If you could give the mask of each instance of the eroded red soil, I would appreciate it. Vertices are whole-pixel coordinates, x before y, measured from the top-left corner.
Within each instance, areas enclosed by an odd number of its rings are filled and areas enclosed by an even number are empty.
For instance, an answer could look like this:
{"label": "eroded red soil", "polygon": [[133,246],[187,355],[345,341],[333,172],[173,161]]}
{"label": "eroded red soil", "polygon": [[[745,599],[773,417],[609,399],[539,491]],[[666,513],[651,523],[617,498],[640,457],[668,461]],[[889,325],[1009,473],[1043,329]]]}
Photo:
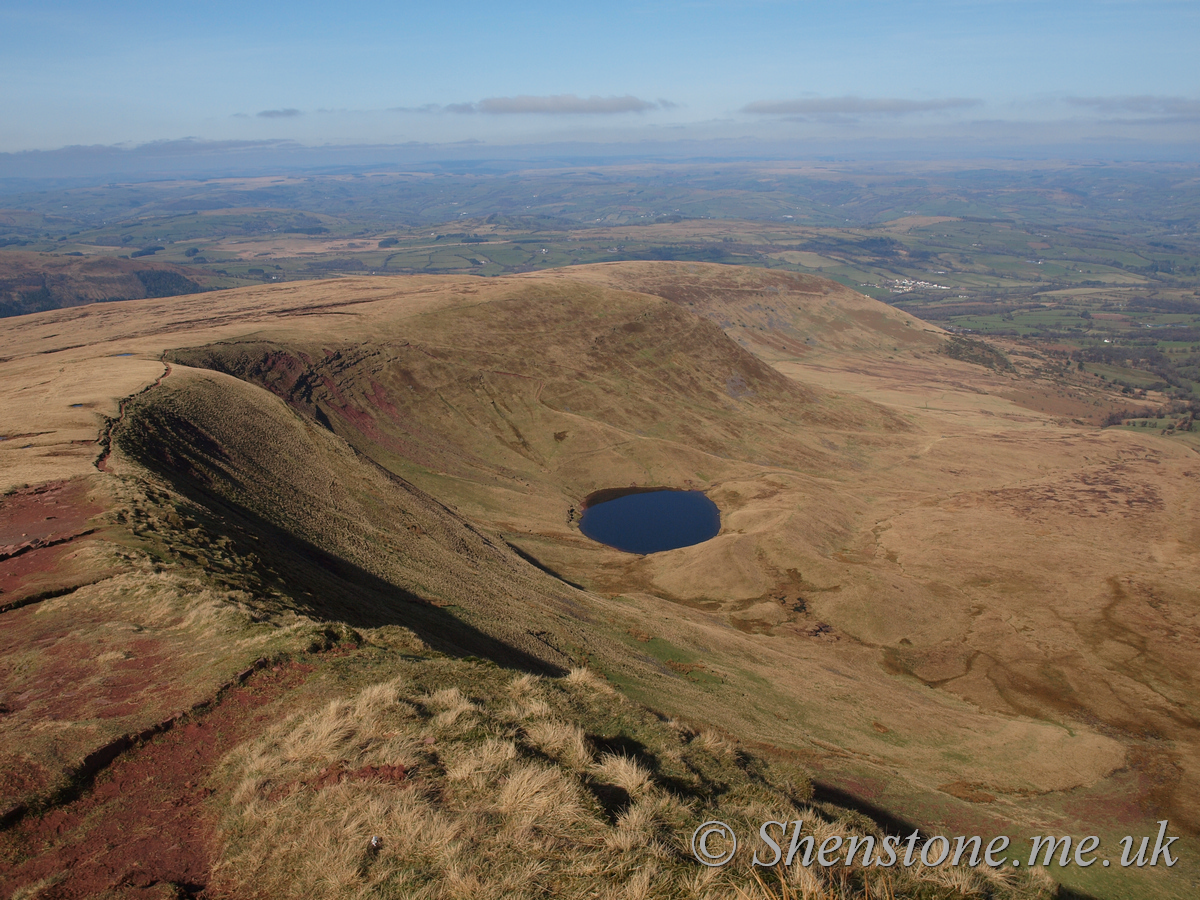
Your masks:
{"label": "eroded red soil", "polygon": [[0,556],[9,557],[23,545],[52,540],[82,531],[90,517],[101,511],[101,507],[88,497],[88,485],[83,479],[51,482],[35,487],[17,490],[0,501]]}
{"label": "eroded red soil", "polygon": [[[0,774],[0,812],[51,786],[69,768],[113,735],[140,728],[188,706],[197,699],[188,675],[188,660],[181,657],[179,643],[153,637],[128,639],[127,627],[115,629],[107,610],[73,604],[47,611],[40,604],[7,611],[0,620],[0,727],[6,732],[0,742],[0,751],[10,755],[20,771]],[[35,751],[42,764],[36,766],[22,753]]]}
{"label": "eroded red soil", "polygon": [[303,682],[313,666],[292,662],[261,670],[225,692],[218,703],[118,758],[82,797],[35,818],[29,816],[0,837],[0,879],[10,891],[40,883],[46,885],[42,898],[78,898],[110,891],[123,896],[160,896],[165,889],[176,895],[204,896],[214,853],[214,814],[205,801],[213,793],[212,772],[223,756],[264,726],[270,716],[263,708]]}
{"label": "eroded red soil", "polygon": [[17,491],[0,500],[0,612],[36,595],[77,586],[81,581],[81,574],[68,562],[80,542],[90,539],[89,520],[104,509],[89,493],[89,486],[85,478],[59,481]]}

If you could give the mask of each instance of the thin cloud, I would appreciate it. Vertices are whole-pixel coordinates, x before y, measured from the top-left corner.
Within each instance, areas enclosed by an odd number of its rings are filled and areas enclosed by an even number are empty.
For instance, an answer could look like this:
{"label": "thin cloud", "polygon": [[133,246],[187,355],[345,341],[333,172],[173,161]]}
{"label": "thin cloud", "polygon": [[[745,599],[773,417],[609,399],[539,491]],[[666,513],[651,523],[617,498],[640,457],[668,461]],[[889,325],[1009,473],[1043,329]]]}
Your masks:
{"label": "thin cloud", "polygon": [[656,102],[644,100],[631,95],[603,97],[598,96],[582,97],[571,94],[538,96],[523,95],[511,97],[492,97],[473,103],[462,103],[447,105],[444,110],[454,113],[478,113],[496,115],[525,114],[548,115],[607,115],[629,113],[638,113],[660,108],[670,108],[661,101]]}
{"label": "thin cloud", "polygon": [[300,110],[292,108],[286,108],[282,109],[273,109],[260,111],[256,115],[263,118],[287,118],[296,117],[303,114]]}
{"label": "thin cloud", "polygon": [[930,100],[910,100],[895,98],[867,98],[846,96],[835,98],[809,98],[775,102],[754,102],[743,107],[742,112],[763,115],[809,116],[821,118],[859,115],[900,116],[928,112],[967,108],[982,105],[982,100],[967,98],[946,98]]}
{"label": "thin cloud", "polygon": [[1166,117],[1173,121],[1200,118],[1200,101],[1179,97],[1141,95],[1137,96],[1091,97],[1067,97],[1066,101],[1069,105],[1090,108],[1100,113],[1119,113],[1145,116]]}

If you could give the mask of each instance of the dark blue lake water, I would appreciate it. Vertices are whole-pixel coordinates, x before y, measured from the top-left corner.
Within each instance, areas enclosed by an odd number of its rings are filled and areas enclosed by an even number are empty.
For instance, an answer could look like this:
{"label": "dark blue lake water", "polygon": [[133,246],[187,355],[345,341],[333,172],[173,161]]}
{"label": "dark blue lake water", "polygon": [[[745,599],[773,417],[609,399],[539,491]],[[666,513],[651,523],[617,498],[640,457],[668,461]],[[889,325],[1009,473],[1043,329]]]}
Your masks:
{"label": "dark blue lake water", "polygon": [[708,540],[717,535],[720,529],[720,515],[718,507],[701,491],[660,490],[649,492],[633,493],[590,506],[584,512],[580,521],[580,529],[588,538],[627,552],[646,554],[693,545]]}

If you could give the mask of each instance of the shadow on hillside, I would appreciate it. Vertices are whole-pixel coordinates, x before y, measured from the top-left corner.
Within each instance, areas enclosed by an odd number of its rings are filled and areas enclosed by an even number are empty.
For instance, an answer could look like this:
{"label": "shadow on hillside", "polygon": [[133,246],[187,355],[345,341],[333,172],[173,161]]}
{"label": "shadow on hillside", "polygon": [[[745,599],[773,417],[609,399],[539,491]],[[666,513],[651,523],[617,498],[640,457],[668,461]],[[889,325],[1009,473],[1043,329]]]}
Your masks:
{"label": "shadow on hillside", "polygon": [[[321,621],[341,622],[353,628],[374,628],[391,625],[409,628],[434,649],[452,656],[485,658],[506,667],[538,674],[563,675],[567,669],[530,654],[459,619],[449,610],[368,571],[350,560],[325,550],[204,485],[205,475],[183,446],[164,447],[160,439],[139,440],[131,434],[135,429],[123,429],[119,439],[123,451],[163,478],[195,506],[186,513],[195,519],[208,539],[195,546],[199,553],[181,552],[182,556],[209,557],[222,536],[230,542],[220,549],[220,555],[235,562],[232,569],[206,564],[207,573],[234,589],[247,590],[260,600],[264,613],[289,608]],[[175,533],[169,539],[186,547],[194,539]],[[187,435],[193,443],[199,440],[196,435]]]}
{"label": "shadow on hillside", "polygon": [[503,666],[539,674],[563,675],[566,671],[519,649],[457,618],[452,612],[379,577],[348,560],[328,552],[266,520],[251,511],[189,485],[178,484],[174,486],[200,507],[215,514],[214,525],[235,542],[235,553],[253,552],[262,562],[259,576],[291,598],[297,609],[317,619],[343,622],[354,628],[374,628],[393,624],[409,628],[434,649],[457,657],[472,656],[489,659]]}
{"label": "shadow on hillside", "polygon": [[587,590],[583,586],[570,580],[555,570],[547,566],[534,556],[509,541],[505,541],[505,545],[513,552],[526,562],[543,572],[571,587],[583,591]]}
{"label": "shadow on hillside", "polygon": [[[921,830],[911,822],[895,815],[889,811],[838,788],[824,783],[814,782],[813,800],[853,810],[870,818],[882,830],[891,834],[905,836]],[[1060,884],[1056,888],[1053,897],[1057,900],[1098,900],[1094,896]]]}
{"label": "shadow on hillside", "polygon": [[912,822],[896,816],[887,810],[829,784],[813,781],[813,801],[832,804],[854,810],[873,820],[881,829],[889,833],[899,835],[908,835],[919,829]]}

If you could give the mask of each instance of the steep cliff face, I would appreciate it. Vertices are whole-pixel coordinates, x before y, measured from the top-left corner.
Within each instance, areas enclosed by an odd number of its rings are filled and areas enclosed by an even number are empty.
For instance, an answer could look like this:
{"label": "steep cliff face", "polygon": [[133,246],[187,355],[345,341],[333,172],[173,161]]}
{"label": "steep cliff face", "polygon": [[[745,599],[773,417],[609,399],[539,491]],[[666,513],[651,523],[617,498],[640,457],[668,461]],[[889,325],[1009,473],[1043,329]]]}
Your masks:
{"label": "steep cliff face", "polygon": [[220,523],[238,554],[252,554],[259,562],[247,576],[259,578],[264,590],[256,600],[265,615],[291,610],[319,620],[337,620],[356,628],[405,626],[445,651],[481,656],[521,668],[561,672],[582,659],[584,645],[595,643],[566,612],[577,612],[580,592],[529,565],[499,539],[484,534],[429,495],[363,457],[330,431],[303,417],[264,389],[219,374],[176,367],[164,385],[132,402],[115,438],[121,452],[150,470]]}
{"label": "steep cliff face", "polygon": [[883,407],[791,380],[739,345],[709,319],[658,296],[559,280],[549,287],[518,278],[472,301],[382,322],[372,331],[354,329],[339,340],[332,334],[320,341],[261,336],[170,351],[172,361],[223,372],[266,388],[311,419],[326,426],[381,466],[474,505],[471,510],[497,524],[535,505],[547,503],[547,522],[561,518],[569,507],[594,490],[633,483],[686,483],[703,486],[732,464],[774,463],[792,470],[822,475],[860,464],[858,455],[828,441],[830,433],[853,435],[858,448],[910,429],[905,421]]}

